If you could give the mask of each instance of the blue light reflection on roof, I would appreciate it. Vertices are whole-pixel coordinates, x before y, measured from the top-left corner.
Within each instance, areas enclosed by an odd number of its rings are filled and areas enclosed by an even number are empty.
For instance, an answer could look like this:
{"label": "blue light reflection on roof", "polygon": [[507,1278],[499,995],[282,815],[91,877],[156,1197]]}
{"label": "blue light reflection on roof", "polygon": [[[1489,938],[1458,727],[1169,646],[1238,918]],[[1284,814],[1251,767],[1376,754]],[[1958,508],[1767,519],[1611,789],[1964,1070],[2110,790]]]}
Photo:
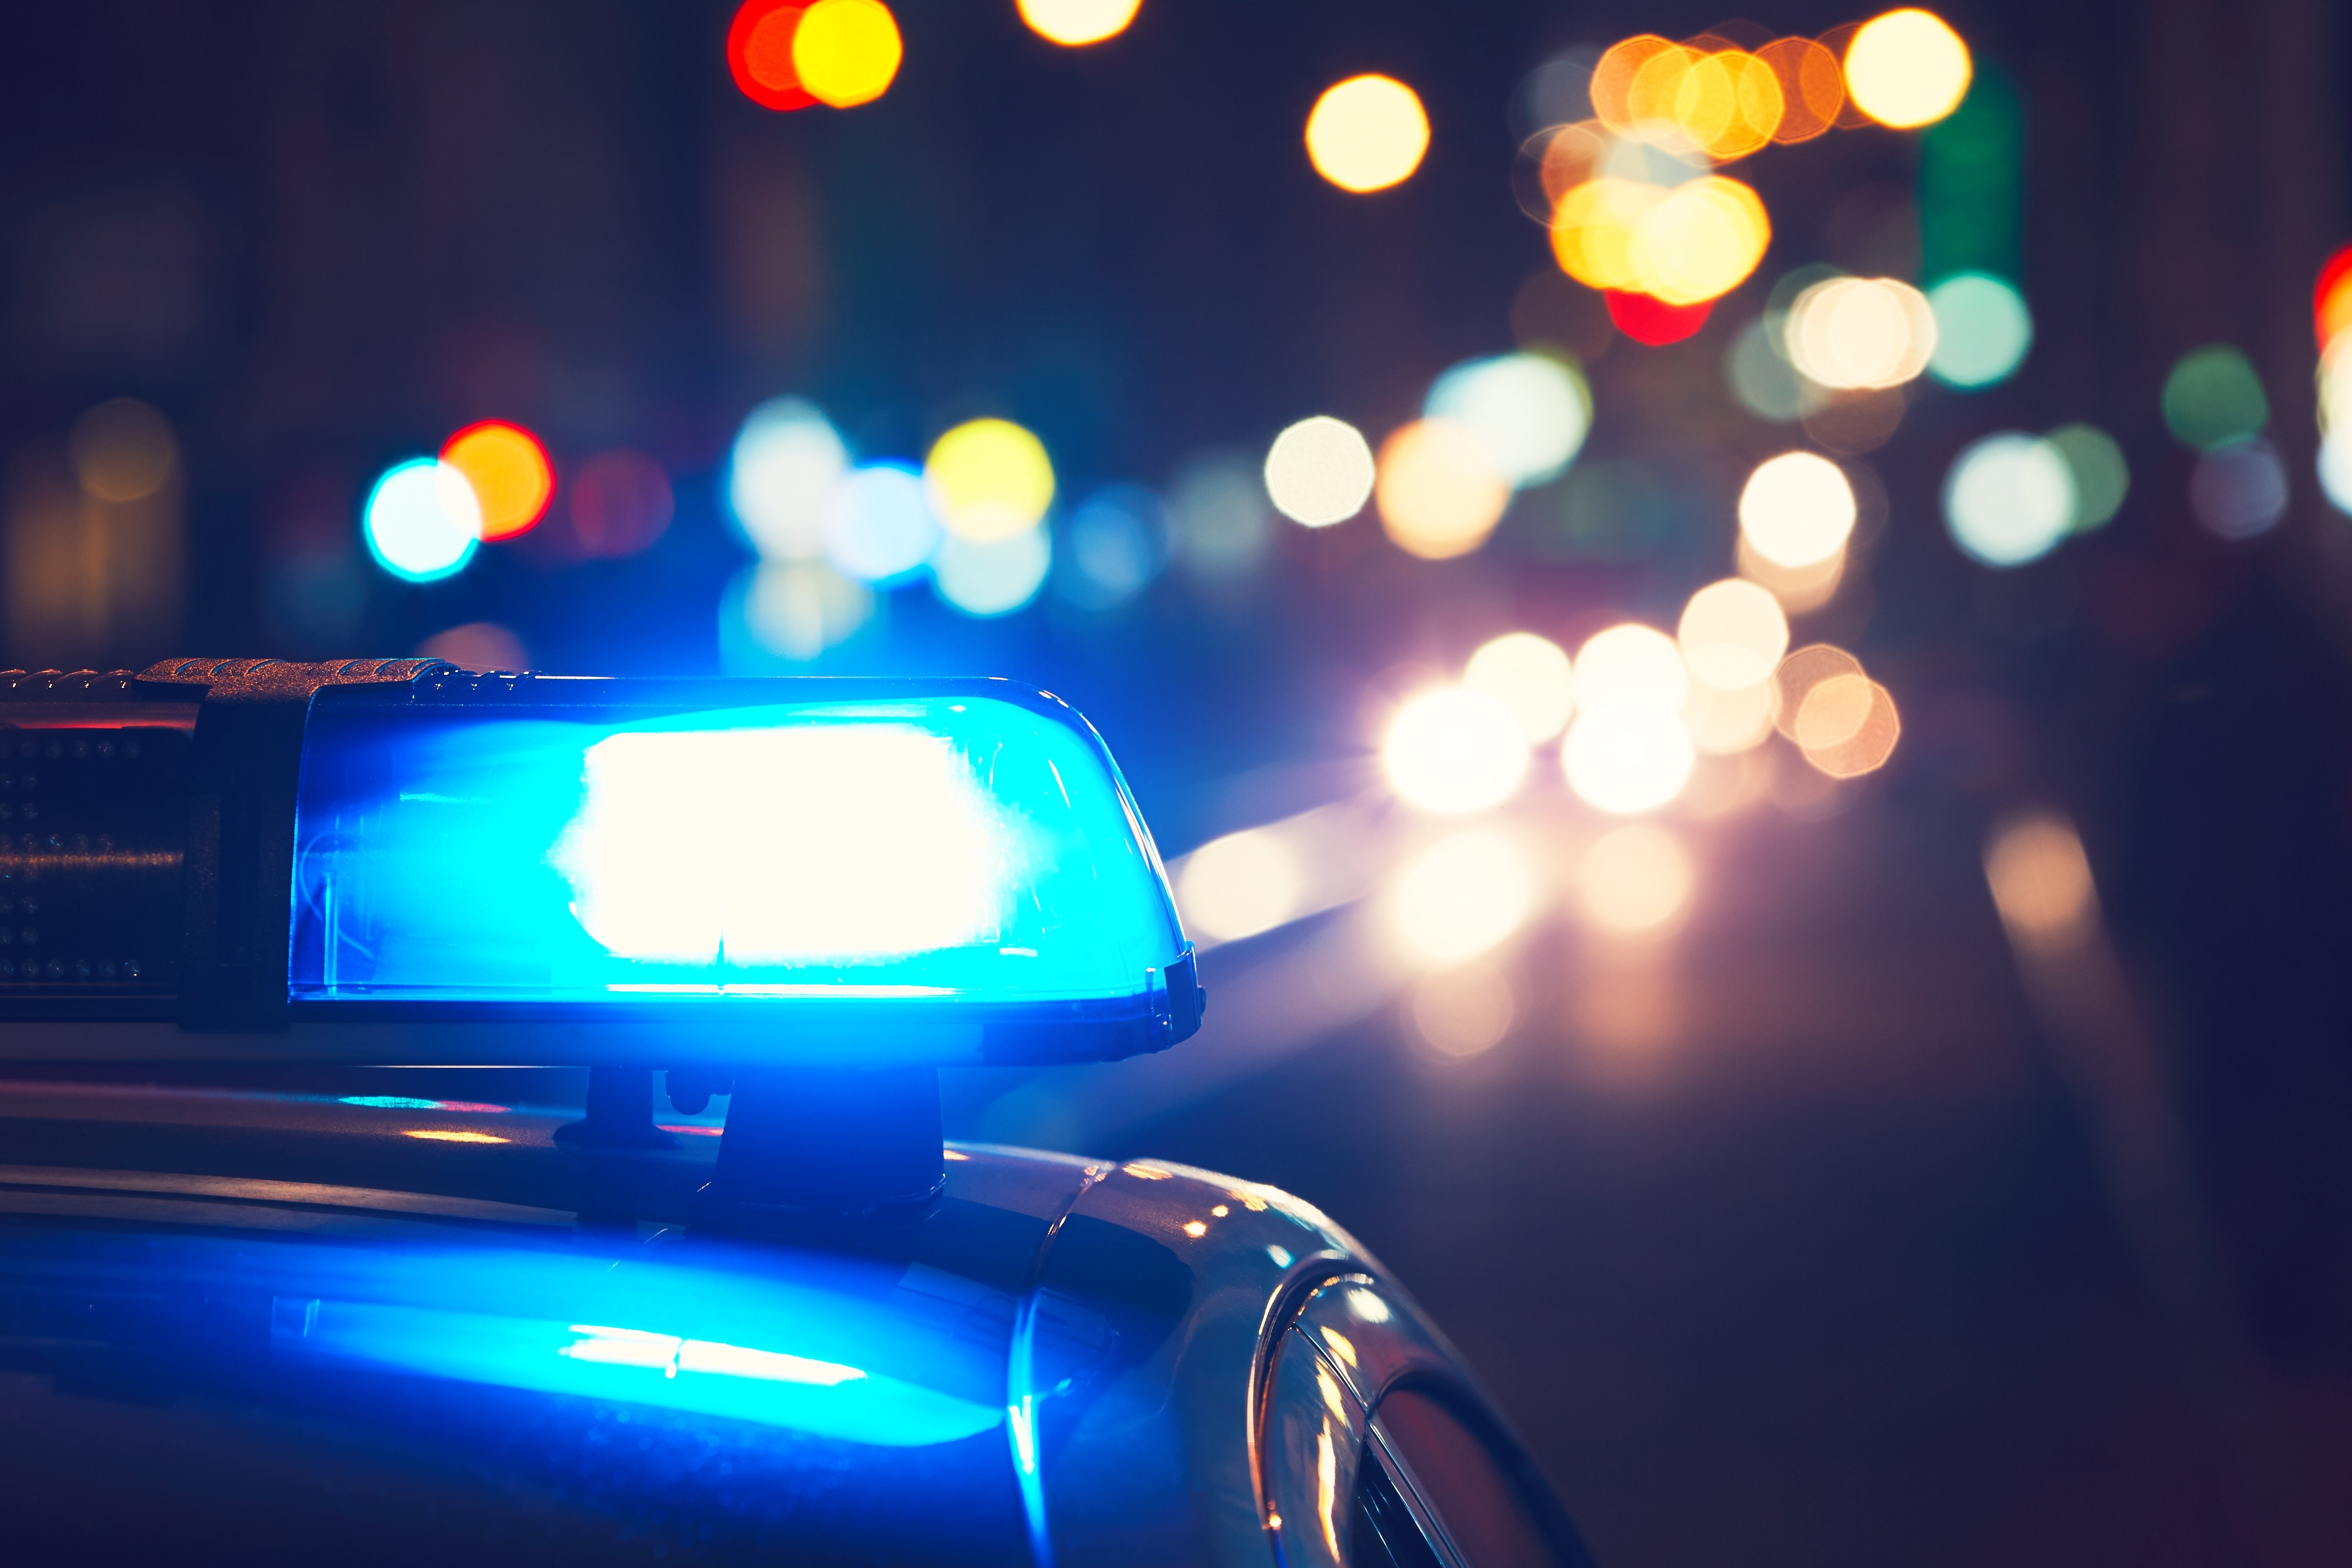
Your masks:
{"label": "blue light reflection on roof", "polygon": [[319,703],[310,719],[298,801],[291,982],[296,999],[664,1001],[698,997],[1054,1003],[1136,996],[1184,950],[1156,855],[1107,754],[1083,721],[1002,699],[962,692],[878,701],[799,701],[597,721],[575,708]]}

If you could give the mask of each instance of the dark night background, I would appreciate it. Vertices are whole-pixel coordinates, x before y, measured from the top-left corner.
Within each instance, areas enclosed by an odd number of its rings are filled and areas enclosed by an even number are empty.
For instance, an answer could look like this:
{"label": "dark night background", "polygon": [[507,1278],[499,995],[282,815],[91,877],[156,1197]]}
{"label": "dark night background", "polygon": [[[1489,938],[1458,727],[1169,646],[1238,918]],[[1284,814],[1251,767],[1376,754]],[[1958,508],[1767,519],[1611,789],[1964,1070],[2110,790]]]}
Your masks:
{"label": "dark night background", "polygon": [[[1549,923],[1522,940],[1523,1022],[1486,1055],[1440,1062],[1370,1001],[1252,1057],[1216,1009],[1195,1058],[960,1088],[959,1131],[1180,1159],[1288,1186],[1349,1226],[1419,1293],[1519,1422],[1606,1563],[2306,1564],[2352,1561],[2352,528],[2315,487],[2311,279],[2351,230],[2344,159],[2352,31],[2324,0],[1943,7],[2025,105],[2022,284],[2039,334],[2021,374],[1987,392],[1924,391],[1872,463],[1885,483],[1864,582],[1799,630],[1854,647],[1904,706],[1903,749],[1830,811],[1761,807],[1705,826],[1700,900],[1671,950],[1628,956]],[[1369,784],[1377,698],[1517,626],[1574,643],[1626,616],[1668,625],[1691,589],[1728,571],[1740,479],[1795,437],[1731,401],[1722,355],[1781,273],[1805,261],[1899,272],[1918,139],[1871,127],[1764,153],[1740,166],[1773,212],[1772,253],[1695,339],[1654,350],[1612,335],[1511,196],[1513,89],[1548,58],[1645,30],[1682,37],[1722,19],[1685,5],[1150,0],[1122,37],[1064,51],[1026,32],[1009,0],[902,0],[905,68],[877,103],[773,115],[736,93],[721,58],[729,6],[600,0],[291,4],[8,5],[0,67],[0,451],[19,508],[85,407],[127,395],[162,409],[180,438],[185,572],[153,609],[59,640],[11,609],[9,662],[133,667],[167,654],[405,654],[450,626],[496,621],[549,670],[716,672],[721,591],[751,554],[719,512],[724,455],[747,408],[783,392],[818,401],[863,452],[912,458],[958,419],[996,412],[1040,433],[1071,496],[1116,479],[1161,486],[1201,451],[1256,453],[1288,421],[1328,410],[1378,435],[1412,417],[1433,374],[1538,331],[1587,356],[1598,413],[1583,458],[1649,475],[1649,520],[1619,549],[1561,547],[1557,491],[1529,491],[1483,552],[1445,563],[1404,557],[1367,520],[1313,533],[1284,524],[1255,575],[1213,588],[1171,574],[1116,613],[1046,600],[1001,621],[967,620],[915,586],[812,669],[1012,675],[1064,694],[1103,729],[1169,853]],[[676,520],[644,553],[590,561],[563,547],[565,513],[443,584],[405,586],[367,564],[355,520],[374,474],[493,416],[537,430],[559,469],[626,445],[670,475]],[[1990,822],[2046,803],[2080,823],[2183,1176],[2154,1222],[2114,1109],[2011,959],[1979,859]],[[2007,574],[1969,563],[1939,526],[1937,491],[1954,453],[1986,432],[2082,419],[2116,435],[2134,480],[2115,523]],[[2181,353],[2220,340],[2261,369],[2294,495],[2274,531],[2235,544],[2200,531],[2157,392]],[[1426,163],[1398,190],[1349,197],[1314,175],[1298,129],[1323,86],[1368,69],[1413,83],[1435,127]],[[1324,929],[1309,922],[1208,954],[1213,996],[1265,995]],[[1870,13],[1792,1],[1758,24],[1811,36]]]}

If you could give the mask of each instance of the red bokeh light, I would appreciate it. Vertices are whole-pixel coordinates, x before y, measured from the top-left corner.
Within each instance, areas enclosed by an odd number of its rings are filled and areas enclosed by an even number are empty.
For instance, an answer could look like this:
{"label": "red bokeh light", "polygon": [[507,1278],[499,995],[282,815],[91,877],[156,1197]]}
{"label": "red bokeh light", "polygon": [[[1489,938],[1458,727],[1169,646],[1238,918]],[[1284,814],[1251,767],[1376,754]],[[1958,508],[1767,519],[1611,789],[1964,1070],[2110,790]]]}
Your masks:
{"label": "red bokeh light", "polygon": [[1698,331],[1708,320],[1713,305],[1712,300],[1689,306],[1675,306],[1648,294],[1604,289],[1604,300],[1611,320],[1627,337],[1649,346],[1661,346],[1685,340]]}
{"label": "red bokeh light", "polygon": [[773,110],[792,110],[814,105],[817,100],[801,86],[793,61],[793,37],[805,6],[792,0],[744,0],[730,26],[726,47],[729,68],[739,89],[753,101]]}
{"label": "red bokeh light", "polygon": [[2315,328],[2319,347],[2324,351],[2337,334],[2352,325],[2352,243],[2336,250],[2319,271],[2314,292]]}

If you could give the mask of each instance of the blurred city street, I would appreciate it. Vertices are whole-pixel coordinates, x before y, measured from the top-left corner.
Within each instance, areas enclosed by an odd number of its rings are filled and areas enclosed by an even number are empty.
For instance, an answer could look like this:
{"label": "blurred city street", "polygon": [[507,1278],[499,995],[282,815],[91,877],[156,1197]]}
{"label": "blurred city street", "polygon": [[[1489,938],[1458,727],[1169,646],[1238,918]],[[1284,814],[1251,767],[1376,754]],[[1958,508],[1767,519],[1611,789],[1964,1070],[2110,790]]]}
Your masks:
{"label": "blurred city street", "polygon": [[0,639],[22,668],[136,668],[170,655],[404,656],[576,675],[1003,677],[1064,698],[1101,731],[1156,838],[1210,998],[1202,1034],[1161,1055],[1080,1068],[949,1069],[950,1137],[1192,1163],[1294,1191],[1360,1238],[1434,1314],[1526,1436],[1607,1568],[2338,1565],[2352,1556],[2352,26],[2322,0],[1853,8],[1807,1],[1741,20],[1678,4],[1295,0],[401,0],[378,5],[16,5],[0,97]]}

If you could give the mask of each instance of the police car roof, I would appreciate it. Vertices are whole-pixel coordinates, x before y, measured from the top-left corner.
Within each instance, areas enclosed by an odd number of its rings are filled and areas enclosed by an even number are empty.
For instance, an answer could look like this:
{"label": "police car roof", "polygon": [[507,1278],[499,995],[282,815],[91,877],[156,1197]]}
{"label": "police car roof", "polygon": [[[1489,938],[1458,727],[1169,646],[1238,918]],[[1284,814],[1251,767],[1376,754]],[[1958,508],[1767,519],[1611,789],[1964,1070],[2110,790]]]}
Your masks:
{"label": "police car roof", "polygon": [[1318,1279],[1377,1267],[1321,1214],[1280,1192],[1174,1166],[950,1144],[943,1197],[919,1214],[756,1239],[705,1234],[688,1223],[718,1145],[716,1117],[667,1117],[680,1147],[663,1155],[582,1158],[553,1140],[572,1109],[367,1085],[348,1092],[11,1080],[0,1086],[0,1458],[19,1493],[51,1503],[11,1520],[12,1542],[34,1560],[152,1556],[210,1542],[247,1559],[446,1560],[454,1538],[489,1558],[556,1551],[584,1562],[790,1551],[800,1560],[1008,1561],[1025,1558],[1056,1487],[1055,1538],[1192,1542],[1180,1558],[1260,1552],[1244,1432],[1268,1326]]}

